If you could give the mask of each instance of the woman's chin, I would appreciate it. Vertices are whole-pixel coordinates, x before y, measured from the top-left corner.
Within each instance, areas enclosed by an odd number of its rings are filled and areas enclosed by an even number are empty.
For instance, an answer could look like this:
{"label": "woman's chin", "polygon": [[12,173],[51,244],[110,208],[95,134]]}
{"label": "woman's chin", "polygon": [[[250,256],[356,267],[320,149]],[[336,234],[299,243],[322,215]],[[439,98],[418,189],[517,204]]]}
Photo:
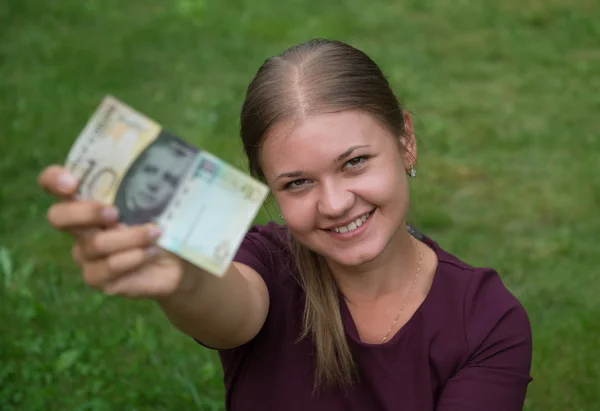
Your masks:
{"label": "woman's chin", "polygon": [[344,250],[343,252],[335,253],[325,253],[326,258],[329,262],[339,266],[348,267],[353,267],[357,268],[374,260],[381,254],[375,250],[362,250],[358,252],[354,252],[350,250]]}

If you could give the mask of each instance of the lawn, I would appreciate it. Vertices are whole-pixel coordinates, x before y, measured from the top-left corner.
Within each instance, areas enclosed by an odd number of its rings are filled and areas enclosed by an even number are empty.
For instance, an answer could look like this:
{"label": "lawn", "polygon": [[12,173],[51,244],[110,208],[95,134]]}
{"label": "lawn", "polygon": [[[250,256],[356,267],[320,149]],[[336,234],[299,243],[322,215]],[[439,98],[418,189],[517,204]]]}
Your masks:
{"label": "lawn", "polygon": [[[597,248],[600,241],[600,75],[600,4],[594,0],[388,0],[328,2],[313,0],[230,0],[226,1],[160,0],[4,0],[0,5],[0,287],[0,410],[223,410],[222,374],[216,356],[172,328],[153,302],[108,298],[84,286],[70,257],[70,238],[51,231],[44,216],[51,199],[36,186],[36,176],[45,165],[64,162],[68,149],[103,96],[111,93],[180,135],[243,169],[245,165],[238,133],[238,116],[246,85],[265,58],[312,36],[342,39],[363,49],[380,63],[407,108],[414,114],[419,140],[418,176],[412,184],[412,222],[450,251],[473,264],[494,267],[529,312],[534,334],[534,365],[525,410],[555,411],[600,410],[600,289]],[[263,209],[256,221],[266,222],[269,216]]]}

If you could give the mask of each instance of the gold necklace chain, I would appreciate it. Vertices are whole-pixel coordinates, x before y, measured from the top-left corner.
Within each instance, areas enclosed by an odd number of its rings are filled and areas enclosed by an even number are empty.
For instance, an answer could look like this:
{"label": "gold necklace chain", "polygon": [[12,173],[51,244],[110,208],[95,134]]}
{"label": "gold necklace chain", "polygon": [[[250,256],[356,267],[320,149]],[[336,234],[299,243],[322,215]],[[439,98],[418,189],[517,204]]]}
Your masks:
{"label": "gold necklace chain", "polygon": [[395,326],[397,322],[407,305],[410,299],[412,292],[415,287],[418,276],[420,272],[423,255],[421,250],[416,239],[411,235],[409,235],[415,247],[419,253],[419,260],[412,284],[405,301],[402,307],[396,316],[391,326],[383,338],[381,343],[383,344],[387,340],[390,333]]}

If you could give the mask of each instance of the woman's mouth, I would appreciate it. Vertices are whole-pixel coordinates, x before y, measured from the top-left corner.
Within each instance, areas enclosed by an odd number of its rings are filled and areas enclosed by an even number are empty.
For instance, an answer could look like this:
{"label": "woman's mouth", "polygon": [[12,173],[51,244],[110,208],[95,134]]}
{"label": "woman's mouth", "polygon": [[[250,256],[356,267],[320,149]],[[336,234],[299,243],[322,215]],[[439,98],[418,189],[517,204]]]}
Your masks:
{"label": "woman's mouth", "polygon": [[362,215],[346,225],[335,227],[331,229],[326,229],[335,239],[345,240],[353,238],[359,235],[365,231],[370,224],[371,218],[376,209]]}
{"label": "woman's mouth", "polygon": [[355,230],[359,227],[362,226],[371,215],[373,211],[371,211],[359,217],[354,221],[344,226],[336,227],[332,229],[329,230],[338,233],[343,233],[350,232]]}

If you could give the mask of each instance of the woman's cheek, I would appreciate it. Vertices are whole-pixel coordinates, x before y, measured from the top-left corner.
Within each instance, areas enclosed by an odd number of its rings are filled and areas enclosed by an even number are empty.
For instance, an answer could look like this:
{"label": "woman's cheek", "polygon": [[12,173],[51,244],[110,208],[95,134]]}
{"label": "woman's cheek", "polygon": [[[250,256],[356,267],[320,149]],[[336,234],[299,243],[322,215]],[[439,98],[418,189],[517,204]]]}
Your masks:
{"label": "woman's cheek", "polygon": [[315,210],[311,196],[285,195],[276,196],[276,200],[280,208],[285,223],[291,228],[295,228],[299,230],[310,229],[314,223],[315,219],[314,209]]}
{"label": "woman's cheek", "polygon": [[394,173],[389,171],[382,173],[371,173],[364,176],[364,178],[355,180],[353,191],[365,200],[372,202],[381,202],[392,197],[396,197],[404,191],[404,185],[401,178]]}

